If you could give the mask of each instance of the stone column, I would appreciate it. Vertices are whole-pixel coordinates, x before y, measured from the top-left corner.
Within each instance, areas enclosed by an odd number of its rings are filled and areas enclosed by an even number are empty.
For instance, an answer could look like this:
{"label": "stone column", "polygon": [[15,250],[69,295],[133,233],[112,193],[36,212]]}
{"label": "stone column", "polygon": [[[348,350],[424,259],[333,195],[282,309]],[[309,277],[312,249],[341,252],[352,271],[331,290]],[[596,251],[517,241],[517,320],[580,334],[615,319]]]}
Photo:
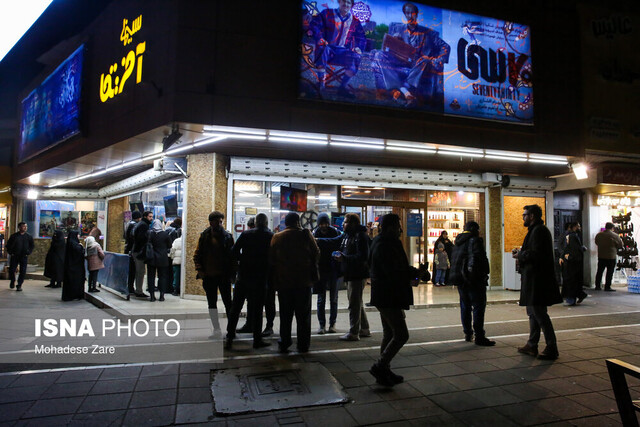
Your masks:
{"label": "stone column", "polygon": [[217,210],[226,215],[227,203],[227,185],[228,181],[226,171],[228,163],[228,157],[212,153],[188,155],[188,170],[189,178],[187,179],[185,195],[186,214],[183,224],[183,231],[184,235],[183,250],[185,255],[183,267],[185,278],[185,294],[198,295],[204,295],[201,281],[196,279],[196,273],[193,261],[193,257],[198,241],[201,232],[209,226],[208,217],[210,212]]}
{"label": "stone column", "polygon": [[107,232],[105,247],[107,251],[119,253],[123,253],[125,244],[124,233],[124,211],[129,210],[128,201],[128,196],[117,198],[108,201]]}
{"label": "stone column", "polygon": [[489,258],[490,266],[490,286],[498,288],[503,286],[503,245],[502,200],[502,187],[489,187],[488,198],[489,196],[489,214],[488,221],[490,248]]}

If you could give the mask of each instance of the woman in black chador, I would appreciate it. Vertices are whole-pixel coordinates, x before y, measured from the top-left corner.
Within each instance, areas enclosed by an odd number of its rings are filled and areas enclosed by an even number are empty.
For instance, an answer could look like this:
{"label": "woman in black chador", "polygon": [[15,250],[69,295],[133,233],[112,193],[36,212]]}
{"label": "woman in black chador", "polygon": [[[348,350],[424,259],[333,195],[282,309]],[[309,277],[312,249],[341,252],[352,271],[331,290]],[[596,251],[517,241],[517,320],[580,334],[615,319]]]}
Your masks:
{"label": "woman in black chador", "polygon": [[84,249],[78,239],[78,231],[70,231],[67,240],[64,264],[64,278],[62,290],[62,301],[69,301],[84,298],[84,284],[86,275],[85,270],[85,258]]}
{"label": "woman in black chador", "polygon": [[50,248],[46,256],[44,274],[44,276],[50,279],[50,283],[44,287],[55,288],[61,288],[64,274],[65,246],[65,242],[64,233],[60,230],[56,230],[52,238]]}

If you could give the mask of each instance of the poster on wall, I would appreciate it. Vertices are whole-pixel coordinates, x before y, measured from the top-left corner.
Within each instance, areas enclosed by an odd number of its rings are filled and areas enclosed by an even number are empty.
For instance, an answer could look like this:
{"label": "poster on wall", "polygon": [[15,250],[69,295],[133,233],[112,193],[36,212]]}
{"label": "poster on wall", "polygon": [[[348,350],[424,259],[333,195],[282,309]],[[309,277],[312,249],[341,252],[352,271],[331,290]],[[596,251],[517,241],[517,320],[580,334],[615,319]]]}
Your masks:
{"label": "poster on wall", "polygon": [[302,30],[299,90],[300,98],[373,105],[533,125],[533,95],[530,29],[527,25],[399,0],[329,1],[324,3],[302,0]]}
{"label": "poster on wall", "polygon": [[60,211],[56,210],[41,210],[39,220],[39,237],[52,237],[54,233],[58,228],[60,223],[61,216]]}
{"label": "poster on wall", "polygon": [[98,222],[98,211],[81,211],[81,236],[88,236],[91,229],[94,225],[97,226]]}
{"label": "poster on wall", "polygon": [[82,80],[83,50],[85,46],[81,46],[35,89],[22,101],[21,132],[21,137],[18,149],[18,162],[22,162],[60,142],[80,133],[80,107]]}
{"label": "poster on wall", "polygon": [[60,215],[60,222],[58,228],[66,233],[70,231],[79,231],[79,227],[80,221],[79,222],[80,215],[80,211],[63,211]]}

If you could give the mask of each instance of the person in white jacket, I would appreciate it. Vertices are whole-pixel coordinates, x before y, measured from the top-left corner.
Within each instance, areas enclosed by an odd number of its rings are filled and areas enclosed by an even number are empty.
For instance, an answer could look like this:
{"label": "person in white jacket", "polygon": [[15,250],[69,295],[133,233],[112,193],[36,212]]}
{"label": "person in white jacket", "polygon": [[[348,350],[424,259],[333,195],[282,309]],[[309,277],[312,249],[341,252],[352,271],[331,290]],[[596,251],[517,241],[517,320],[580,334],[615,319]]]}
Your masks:
{"label": "person in white jacket", "polygon": [[169,255],[172,260],[173,274],[173,291],[172,295],[177,296],[181,295],[180,294],[181,264],[182,260],[182,236],[177,238],[173,242]]}

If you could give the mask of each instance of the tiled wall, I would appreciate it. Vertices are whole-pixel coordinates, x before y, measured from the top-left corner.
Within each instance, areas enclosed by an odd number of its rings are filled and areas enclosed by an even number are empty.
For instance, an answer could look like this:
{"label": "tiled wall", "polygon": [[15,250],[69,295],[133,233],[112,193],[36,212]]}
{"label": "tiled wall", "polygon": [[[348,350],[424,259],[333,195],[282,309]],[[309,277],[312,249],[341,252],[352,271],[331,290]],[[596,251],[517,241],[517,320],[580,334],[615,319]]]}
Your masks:
{"label": "tiled wall", "polygon": [[108,219],[106,243],[106,250],[111,252],[122,253],[124,252],[125,240],[123,235],[124,233],[124,218],[123,214],[125,210],[128,210],[128,196],[119,198],[108,201]]}
{"label": "tiled wall", "polygon": [[502,252],[502,187],[489,187],[489,230],[490,252],[488,256],[490,263],[490,286],[495,287],[502,287],[503,283],[502,270],[503,263]]}
{"label": "tiled wall", "polygon": [[524,205],[529,205],[538,204],[542,209],[542,218],[546,218],[545,207],[545,198],[539,197],[504,196],[504,226],[505,230],[504,245],[504,252],[510,252],[515,247],[520,247],[527,233],[528,229],[523,226],[522,214]]}

